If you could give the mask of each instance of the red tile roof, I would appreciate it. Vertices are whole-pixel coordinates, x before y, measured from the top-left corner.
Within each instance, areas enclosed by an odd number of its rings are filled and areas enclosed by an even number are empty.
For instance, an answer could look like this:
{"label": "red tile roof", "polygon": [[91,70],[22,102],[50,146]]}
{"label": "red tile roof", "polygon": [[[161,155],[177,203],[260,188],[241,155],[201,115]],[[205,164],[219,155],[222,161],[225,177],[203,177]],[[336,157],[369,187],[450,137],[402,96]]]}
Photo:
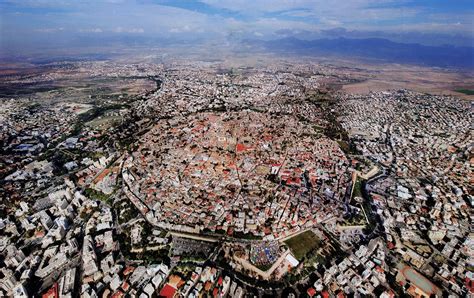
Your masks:
{"label": "red tile roof", "polygon": [[174,297],[175,291],[176,293],[176,288],[173,287],[167,283],[161,290],[159,295],[162,297],[170,298]]}
{"label": "red tile roof", "polygon": [[118,290],[118,291],[114,293],[111,297],[112,298],[116,298],[123,297],[124,295],[124,293],[122,291]]}
{"label": "red tile roof", "polygon": [[42,298],[54,298],[58,297],[59,298],[58,291],[58,283],[54,283],[54,284],[47,292],[42,295]]}
{"label": "red tile roof", "polygon": [[238,144],[237,144],[236,148],[237,152],[241,152],[246,150],[247,149],[245,145],[240,143]]}
{"label": "red tile roof", "polygon": [[310,287],[307,291],[307,294],[311,297],[312,297],[316,294],[316,290],[314,288]]}

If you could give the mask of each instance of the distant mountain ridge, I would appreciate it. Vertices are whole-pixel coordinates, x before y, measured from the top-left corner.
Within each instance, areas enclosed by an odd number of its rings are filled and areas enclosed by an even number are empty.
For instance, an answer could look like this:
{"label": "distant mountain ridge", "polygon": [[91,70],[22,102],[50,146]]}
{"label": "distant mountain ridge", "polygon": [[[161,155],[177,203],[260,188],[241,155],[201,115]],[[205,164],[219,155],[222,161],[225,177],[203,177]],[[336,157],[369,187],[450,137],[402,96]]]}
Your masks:
{"label": "distant mountain ridge", "polygon": [[474,68],[474,47],[457,47],[449,45],[437,46],[429,46],[418,44],[410,44],[394,42],[386,39],[377,38],[357,39],[339,38],[331,39],[303,40],[292,37],[267,41],[266,40],[248,39],[243,41],[243,44],[256,50],[263,50],[280,53],[314,55],[333,55],[363,58],[380,59],[388,62],[420,64],[430,66],[464,68]]}

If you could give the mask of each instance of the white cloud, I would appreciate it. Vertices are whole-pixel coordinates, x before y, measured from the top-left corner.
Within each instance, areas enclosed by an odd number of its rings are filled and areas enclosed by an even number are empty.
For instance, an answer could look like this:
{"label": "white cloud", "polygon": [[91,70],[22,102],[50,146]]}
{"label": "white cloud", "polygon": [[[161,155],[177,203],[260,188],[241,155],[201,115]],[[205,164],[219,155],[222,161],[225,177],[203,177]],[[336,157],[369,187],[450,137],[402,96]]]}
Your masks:
{"label": "white cloud", "polygon": [[55,33],[59,32],[64,31],[64,28],[62,27],[58,27],[60,28],[41,28],[33,30],[36,32],[43,33]]}
{"label": "white cloud", "polygon": [[120,26],[114,29],[113,32],[118,33],[143,33],[146,31],[142,28],[124,28]]}
{"label": "white cloud", "polygon": [[169,32],[174,33],[180,33],[193,31],[189,25],[185,25],[181,27],[174,27],[170,29],[169,28]]}
{"label": "white cloud", "polygon": [[322,24],[327,25],[332,27],[336,27],[341,26],[344,24],[341,21],[333,19],[323,18],[322,17],[321,22]]}
{"label": "white cloud", "polygon": [[82,33],[101,33],[104,31],[100,28],[90,28],[88,29],[79,29],[79,32]]}
{"label": "white cloud", "polygon": [[[201,0],[214,8],[213,10],[198,9],[197,11],[154,3],[153,1],[130,0],[18,0],[3,0],[15,4],[23,14],[19,16],[2,15],[3,28],[28,27],[29,32],[57,33],[59,25],[71,32],[94,33],[123,33],[148,35],[158,37],[183,36],[209,38],[207,39],[233,38],[297,36],[303,38],[316,38],[323,31],[340,27],[345,28],[349,31],[375,31],[393,34],[397,32],[439,32],[472,36],[473,21],[471,12],[452,14],[435,13],[421,6],[411,7],[384,5],[393,3],[398,4],[407,0],[348,0],[344,1],[324,0]],[[46,15],[34,14],[29,9],[21,10],[20,7],[41,7],[54,8]],[[39,24],[40,29],[34,29],[30,24]],[[227,9],[221,13],[218,13],[219,9]]]}

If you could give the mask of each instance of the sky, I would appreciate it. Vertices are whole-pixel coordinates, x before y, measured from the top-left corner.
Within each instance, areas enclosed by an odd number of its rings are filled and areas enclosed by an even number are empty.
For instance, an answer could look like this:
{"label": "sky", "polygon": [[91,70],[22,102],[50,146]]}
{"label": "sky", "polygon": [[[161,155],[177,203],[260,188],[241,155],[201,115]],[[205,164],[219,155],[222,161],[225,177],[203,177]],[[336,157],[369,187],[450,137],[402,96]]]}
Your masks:
{"label": "sky", "polygon": [[474,46],[474,0],[272,0],[82,0],[0,0],[0,50],[19,50],[29,48],[62,47],[106,42],[127,42],[149,44],[162,42],[189,43],[200,41],[206,41],[225,45],[245,39],[263,39],[267,40],[291,37],[302,39],[335,38],[341,37],[352,38],[365,38],[369,37],[384,38],[399,42],[433,45],[447,44],[461,46]]}

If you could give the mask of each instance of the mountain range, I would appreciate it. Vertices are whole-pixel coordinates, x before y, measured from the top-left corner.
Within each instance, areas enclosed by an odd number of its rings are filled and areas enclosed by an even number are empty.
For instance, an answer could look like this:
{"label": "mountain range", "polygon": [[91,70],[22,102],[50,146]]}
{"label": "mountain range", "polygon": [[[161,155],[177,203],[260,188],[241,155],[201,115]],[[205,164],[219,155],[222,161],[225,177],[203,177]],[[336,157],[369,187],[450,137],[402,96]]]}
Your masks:
{"label": "mountain range", "polygon": [[338,56],[353,57],[365,59],[375,59],[395,63],[405,63],[429,66],[470,69],[474,68],[474,47],[458,47],[450,45],[432,46],[410,43],[401,43],[379,38],[354,39],[344,38],[308,40],[299,39],[291,37],[281,39],[271,40],[247,39],[242,42],[249,49],[260,51],[260,50],[269,52],[315,56]]}

